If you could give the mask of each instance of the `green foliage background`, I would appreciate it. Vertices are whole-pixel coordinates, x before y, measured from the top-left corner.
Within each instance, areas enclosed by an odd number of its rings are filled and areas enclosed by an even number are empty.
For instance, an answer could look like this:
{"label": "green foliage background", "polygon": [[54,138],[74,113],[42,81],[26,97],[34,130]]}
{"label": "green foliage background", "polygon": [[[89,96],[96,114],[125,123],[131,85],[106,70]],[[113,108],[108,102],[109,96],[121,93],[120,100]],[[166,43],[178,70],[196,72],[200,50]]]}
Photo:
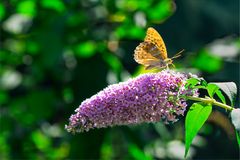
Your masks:
{"label": "green foliage background", "polygon": [[[214,0],[210,1],[204,0],[199,1],[191,0],[180,1],[164,0],[38,0],[1,0],[0,5],[0,19],[1,23],[0,34],[0,126],[0,159],[135,159],[175,159],[185,152],[181,152],[184,138],[183,118],[177,123],[171,126],[166,126],[161,123],[119,127],[95,130],[73,136],[64,130],[64,125],[68,123],[68,119],[81,102],[110,84],[125,80],[133,75],[141,74],[144,70],[133,61],[133,52],[138,43],[142,41],[147,27],[151,26],[157,29],[164,39],[170,57],[183,48],[187,51],[175,63],[178,69],[195,73],[202,76],[208,81],[222,82],[233,81],[239,86],[239,53],[240,49],[239,30],[239,0]],[[228,158],[235,159],[239,158],[239,153],[231,124],[223,114],[225,112],[218,112],[221,116],[213,117],[201,131],[191,154],[193,158]],[[222,119],[226,127],[219,123]],[[239,106],[239,97],[235,106]]]}

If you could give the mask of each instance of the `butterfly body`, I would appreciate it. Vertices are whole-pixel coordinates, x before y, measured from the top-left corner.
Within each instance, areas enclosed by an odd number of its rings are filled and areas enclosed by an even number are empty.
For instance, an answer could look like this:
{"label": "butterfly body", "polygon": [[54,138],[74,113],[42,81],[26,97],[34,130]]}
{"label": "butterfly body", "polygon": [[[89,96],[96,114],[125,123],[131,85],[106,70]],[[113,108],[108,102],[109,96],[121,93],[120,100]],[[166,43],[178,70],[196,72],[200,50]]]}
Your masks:
{"label": "butterfly body", "polygon": [[144,42],[140,43],[136,48],[134,52],[134,58],[136,62],[145,66],[145,69],[160,68],[168,68],[168,66],[172,64],[173,66],[173,61],[172,59],[180,56],[180,54],[177,55],[172,58],[168,58],[167,53],[166,47],[162,38],[158,32],[154,29],[150,27],[151,28],[148,28],[146,36],[144,40]]}

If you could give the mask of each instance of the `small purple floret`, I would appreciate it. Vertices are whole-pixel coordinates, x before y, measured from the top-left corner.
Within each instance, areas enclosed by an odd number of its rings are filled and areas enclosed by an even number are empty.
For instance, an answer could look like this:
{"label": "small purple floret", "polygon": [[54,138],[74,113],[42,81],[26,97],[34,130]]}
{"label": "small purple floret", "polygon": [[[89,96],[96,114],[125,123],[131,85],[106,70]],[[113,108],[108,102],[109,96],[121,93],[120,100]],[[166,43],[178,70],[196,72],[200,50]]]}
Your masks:
{"label": "small purple floret", "polygon": [[185,88],[186,80],[192,76],[190,75],[168,70],[164,70],[158,73],[144,74],[130,80],[109,86],[90,98],[83,101],[79,107],[75,111],[76,113],[71,116],[69,124],[65,128],[71,133],[87,131],[94,128],[101,128],[110,126],[121,125],[137,124],[145,122],[157,122],[162,120],[166,123],[178,121],[177,116],[183,115],[187,105],[184,96],[190,96],[197,95],[197,91],[188,89]]}

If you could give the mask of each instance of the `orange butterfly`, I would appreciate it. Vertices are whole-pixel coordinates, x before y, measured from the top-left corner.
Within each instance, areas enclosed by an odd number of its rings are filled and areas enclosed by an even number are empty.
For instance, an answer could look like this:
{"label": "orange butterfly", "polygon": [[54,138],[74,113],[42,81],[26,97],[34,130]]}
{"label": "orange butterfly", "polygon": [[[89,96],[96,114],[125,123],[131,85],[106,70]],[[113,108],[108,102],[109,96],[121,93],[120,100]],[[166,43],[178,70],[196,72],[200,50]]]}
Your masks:
{"label": "orange butterfly", "polygon": [[145,69],[160,68],[158,69],[164,68],[168,68],[168,65],[172,65],[174,66],[172,58],[173,59],[179,57],[184,50],[183,50],[178,53],[173,57],[168,59],[166,47],[162,38],[160,35],[154,28],[150,27],[151,28],[148,28],[146,36],[144,40],[144,42],[140,43],[136,48],[134,52],[134,58],[136,62],[145,66]]}

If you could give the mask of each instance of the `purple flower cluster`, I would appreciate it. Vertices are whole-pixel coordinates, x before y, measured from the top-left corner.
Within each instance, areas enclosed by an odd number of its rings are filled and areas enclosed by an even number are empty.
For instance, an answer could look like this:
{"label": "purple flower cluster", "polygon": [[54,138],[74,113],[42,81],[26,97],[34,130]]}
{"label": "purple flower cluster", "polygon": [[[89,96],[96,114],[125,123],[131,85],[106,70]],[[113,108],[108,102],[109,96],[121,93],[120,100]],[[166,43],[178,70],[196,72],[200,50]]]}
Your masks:
{"label": "purple flower cluster", "polygon": [[190,96],[198,94],[196,90],[185,89],[186,80],[192,76],[169,70],[164,70],[158,73],[144,74],[130,80],[109,86],[90,98],[83,101],[79,107],[75,111],[76,113],[71,116],[69,124],[65,128],[70,132],[82,132],[94,128],[101,128],[109,126],[121,125],[136,124],[144,122],[157,122],[162,120],[166,123],[177,121],[177,115],[183,115],[187,105],[186,100],[183,98],[185,94]]}

